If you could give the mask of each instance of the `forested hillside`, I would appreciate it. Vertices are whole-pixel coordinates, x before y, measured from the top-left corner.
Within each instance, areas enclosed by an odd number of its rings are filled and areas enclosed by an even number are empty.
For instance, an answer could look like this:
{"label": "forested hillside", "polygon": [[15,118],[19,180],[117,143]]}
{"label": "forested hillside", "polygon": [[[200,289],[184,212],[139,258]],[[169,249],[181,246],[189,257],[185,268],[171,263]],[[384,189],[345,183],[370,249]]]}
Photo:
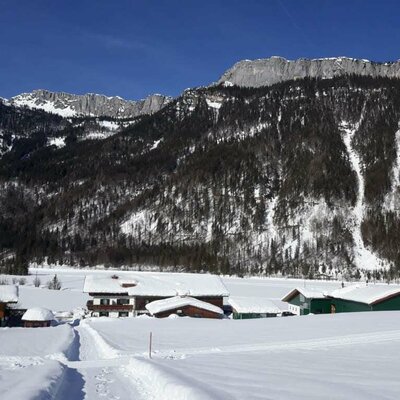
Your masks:
{"label": "forested hillside", "polygon": [[[94,119],[68,120],[42,112],[0,105],[0,126],[3,154],[0,160],[0,245],[2,269],[9,272],[22,269],[28,261],[48,260],[77,265],[144,266],[240,274],[276,274],[311,277],[318,273],[358,275],[360,270],[375,270],[382,267],[388,267],[386,275],[397,276],[400,266],[399,174],[400,170],[400,79],[346,76],[332,79],[304,79],[279,83],[270,87],[246,88],[224,85],[188,90],[157,113],[142,117],[116,133],[97,140],[83,140]],[[48,137],[61,136],[65,138],[64,147],[49,145]]]}

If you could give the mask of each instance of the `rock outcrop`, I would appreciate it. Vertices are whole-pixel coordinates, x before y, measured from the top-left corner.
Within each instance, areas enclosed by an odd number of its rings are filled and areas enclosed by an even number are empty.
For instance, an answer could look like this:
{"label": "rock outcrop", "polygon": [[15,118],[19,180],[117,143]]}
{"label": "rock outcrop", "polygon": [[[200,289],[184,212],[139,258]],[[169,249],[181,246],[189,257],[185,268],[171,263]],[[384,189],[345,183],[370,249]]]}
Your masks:
{"label": "rock outcrop", "polygon": [[78,116],[93,116],[97,117],[102,116],[120,118],[131,118],[145,114],[151,114],[158,111],[166,105],[172,98],[157,94],[151,95],[142,100],[136,101],[126,100],[120,97],[108,97],[103,95],[93,94],[77,95],[60,92],[52,92],[45,90],[34,90],[33,92],[21,94],[10,99],[7,103],[16,106],[40,109],[67,117]]}
{"label": "rock outcrop", "polygon": [[299,79],[307,77],[314,77],[324,79],[331,78],[337,76],[352,74],[375,77],[381,77],[400,78],[400,61],[385,63],[380,63],[344,57],[313,59],[300,59],[291,61],[281,57],[271,57],[271,58],[252,60],[244,60],[237,63],[231,68],[224,73],[217,83],[232,84],[243,87],[258,87],[271,85],[280,82],[295,79]]}

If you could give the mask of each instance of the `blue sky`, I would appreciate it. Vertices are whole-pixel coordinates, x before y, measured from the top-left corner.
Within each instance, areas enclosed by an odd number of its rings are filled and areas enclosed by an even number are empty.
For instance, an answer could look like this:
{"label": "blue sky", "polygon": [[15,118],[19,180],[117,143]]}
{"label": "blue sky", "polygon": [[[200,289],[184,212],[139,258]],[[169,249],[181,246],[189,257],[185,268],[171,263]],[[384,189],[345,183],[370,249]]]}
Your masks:
{"label": "blue sky", "polygon": [[290,59],[302,57],[325,57],[342,55],[381,61],[400,59],[400,2],[396,0],[227,0],[179,0],[130,0],[14,0],[0,1],[0,96],[7,97],[38,88],[76,93],[94,92],[134,99],[142,98],[151,93],[177,95],[185,88],[207,84],[216,80],[228,68],[241,59],[252,59],[280,55]]}

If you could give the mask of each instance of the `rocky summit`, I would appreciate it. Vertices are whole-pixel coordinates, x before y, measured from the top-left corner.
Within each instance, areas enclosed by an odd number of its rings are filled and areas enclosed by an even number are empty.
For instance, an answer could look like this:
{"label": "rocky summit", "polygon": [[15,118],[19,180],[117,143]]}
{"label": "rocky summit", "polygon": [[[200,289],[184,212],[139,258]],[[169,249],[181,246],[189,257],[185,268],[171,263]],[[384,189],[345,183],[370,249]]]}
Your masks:
{"label": "rocky summit", "polygon": [[158,111],[168,103],[171,99],[170,97],[157,94],[151,95],[144,99],[136,101],[130,100],[126,100],[120,97],[108,97],[103,95],[88,93],[90,94],[78,95],[60,92],[53,92],[45,90],[34,90],[34,92],[21,94],[9,99],[8,104],[18,107],[26,107],[35,109],[39,109],[66,117],[79,116],[105,117],[122,118],[133,118],[141,115],[154,113]]}
{"label": "rocky summit", "polygon": [[400,78],[400,61],[384,63],[380,63],[344,57],[313,59],[307,59],[303,58],[295,60],[288,60],[282,57],[271,57],[271,58],[252,60],[244,60],[237,63],[225,72],[218,81],[218,83],[232,84],[243,87],[258,87],[270,85],[280,82],[290,80],[306,78],[312,78],[329,79],[338,76],[349,75],[353,74],[362,76],[379,77]]}

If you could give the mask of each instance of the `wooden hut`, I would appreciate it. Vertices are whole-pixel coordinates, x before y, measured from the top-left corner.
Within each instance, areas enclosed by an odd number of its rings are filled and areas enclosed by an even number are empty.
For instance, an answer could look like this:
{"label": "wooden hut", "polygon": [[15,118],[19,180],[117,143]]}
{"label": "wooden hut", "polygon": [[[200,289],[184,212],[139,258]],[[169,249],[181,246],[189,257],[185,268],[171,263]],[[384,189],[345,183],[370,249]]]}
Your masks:
{"label": "wooden hut", "polygon": [[45,308],[41,308],[31,308],[26,311],[22,317],[22,320],[24,324],[24,327],[49,327],[54,319],[54,315],[53,312]]}

